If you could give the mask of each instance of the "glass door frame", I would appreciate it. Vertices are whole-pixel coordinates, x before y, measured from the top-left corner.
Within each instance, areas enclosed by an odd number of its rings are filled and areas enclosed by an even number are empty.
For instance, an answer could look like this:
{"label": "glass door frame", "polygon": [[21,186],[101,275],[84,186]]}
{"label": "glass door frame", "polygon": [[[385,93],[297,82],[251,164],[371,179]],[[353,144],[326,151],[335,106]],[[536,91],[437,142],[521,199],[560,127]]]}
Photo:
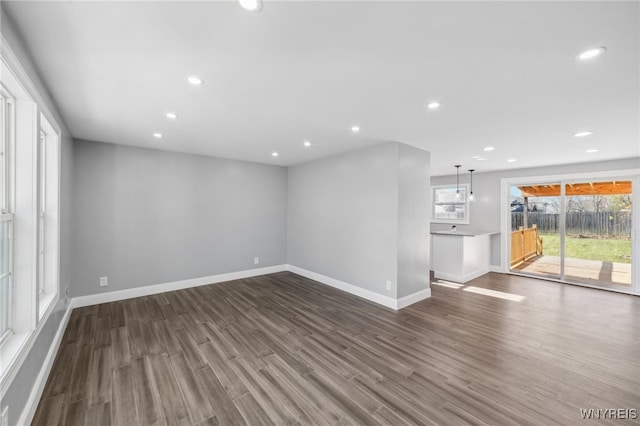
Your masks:
{"label": "glass door frame", "polygon": [[[635,294],[640,294],[640,243],[639,239],[640,219],[640,170],[636,169],[566,174],[523,177],[502,178],[500,191],[501,231],[501,273],[519,275],[602,289],[619,292]],[[632,182],[632,232],[631,239],[632,243],[631,288],[625,288],[613,285],[592,285],[576,281],[566,280],[565,273],[565,259],[566,195],[565,190],[566,184],[587,181],[605,181],[608,180],[628,180]],[[527,184],[548,184],[557,182],[561,185],[559,226],[560,238],[560,279],[511,271],[510,264],[511,243],[509,238],[511,230],[510,191],[511,186]]]}
{"label": "glass door frame", "polygon": [[[557,273],[544,273],[520,272],[512,269],[509,261],[507,265],[507,272],[516,274],[545,279],[558,280],[563,280],[562,272],[564,269],[564,244],[563,237],[564,225],[562,212],[564,208],[563,203],[563,190],[564,186],[560,179],[555,180],[537,179],[532,181],[528,181],[524,184],[528,186],[537,186],[541,187],[550,186],[559,186],[560,190],[560,194],[552,196],[554,197],[559,199],[558,206],[559,211],[558,235],[560,238],[560,253]],[[512,215],[509,213],[508,218],[509,223],[507,225],[508,231],[505,227],[505,234],[514,232],[511,221]],[[511,197],[511,188],[523,184],[509,184],[507,190]],[[508,253],[510,256],[512,250],[511,243],[511,237],[508,240]],[[550,196],[544,196],[547,198],[553,198]],[[523,214],[527,213],[523,209]]]}

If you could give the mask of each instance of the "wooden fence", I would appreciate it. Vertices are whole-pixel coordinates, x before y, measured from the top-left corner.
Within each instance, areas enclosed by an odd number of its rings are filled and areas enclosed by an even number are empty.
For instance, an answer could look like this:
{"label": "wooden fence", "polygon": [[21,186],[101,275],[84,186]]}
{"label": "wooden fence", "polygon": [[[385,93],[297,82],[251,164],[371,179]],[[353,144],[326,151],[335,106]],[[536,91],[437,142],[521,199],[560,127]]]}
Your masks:
{"label": "wooden fence", "polygon": [[512,267],[532,258],[543,254],[542,238],[539,235],[537,227],[534,223],[532,228],[525,229],[521,226],[518,230],[511,232],[511,265]]}
{"label": "wooden fence", "polygon": [[[570,235],[593,235],[618,237],[627,238],[631,238],[631,226],[632,222],[631,211],[607,212],[585,212],[571,211],[566,214],[566,233]],[[551,214],[539,212],[528,212],[528,225],[537,225],[539,233],[559,233],[560,218],[560,214]],[[511,212],[512,231],[517,231],[519,228],[524,226],[524,212]]]}

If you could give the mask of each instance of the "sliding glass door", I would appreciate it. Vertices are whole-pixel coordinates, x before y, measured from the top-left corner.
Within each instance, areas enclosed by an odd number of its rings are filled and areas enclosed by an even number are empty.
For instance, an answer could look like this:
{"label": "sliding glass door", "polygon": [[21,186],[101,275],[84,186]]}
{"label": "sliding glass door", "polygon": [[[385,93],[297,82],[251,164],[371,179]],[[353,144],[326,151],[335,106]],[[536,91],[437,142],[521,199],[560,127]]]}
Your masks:
{"label": "sliding glass door", "polygon": [[511,250],[510,266],[512,271],[552,278],[561,279],[561,219],[561,182],[548,182],[544,183],[517,185],[510,186]]}
{"label": "sliding glass door", "polygon": [[516,183],[507,185],[509,195],[508,218],[510,235],[507,239],[509,250],[510,272],[561,280],[569,282],[620,290],[638,292],[639,288],[634,286],[635,265],[633,259],[637,249],[634,234],[638,219],[633,204],[634,179],[614,179],[600,178]]}
{"label": "sliding glass door", "polygon": [[568,280],[603,286],[617,286],[630,288],[632,283],[631,275],[632,247],[632,220],[633,214],[632,195],[632,180],[612,181],[587,182],[583,181],[567,183],[565,187],[565,236],[564,241],[565,275]]}

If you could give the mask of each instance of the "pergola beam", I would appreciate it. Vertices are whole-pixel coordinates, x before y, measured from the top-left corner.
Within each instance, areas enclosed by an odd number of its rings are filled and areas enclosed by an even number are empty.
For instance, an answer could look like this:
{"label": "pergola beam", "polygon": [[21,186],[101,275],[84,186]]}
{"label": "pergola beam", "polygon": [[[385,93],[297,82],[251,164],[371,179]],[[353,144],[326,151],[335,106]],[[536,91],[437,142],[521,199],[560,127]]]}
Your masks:
{"label": "pergola beam", "polygon": [[[610,182],[601,182],[575,183],[567,184],[566,191],[566,195],[572,196],[589,195],[622,195],[631,194],[632,190],[632,185],[631,181],[612,181]],[[560,189],[559,185],[548,185],[544,186],[532,185],[527,186],[521,186],[517,187],[523,192],[522,197],[543,197],[560,196]]]}

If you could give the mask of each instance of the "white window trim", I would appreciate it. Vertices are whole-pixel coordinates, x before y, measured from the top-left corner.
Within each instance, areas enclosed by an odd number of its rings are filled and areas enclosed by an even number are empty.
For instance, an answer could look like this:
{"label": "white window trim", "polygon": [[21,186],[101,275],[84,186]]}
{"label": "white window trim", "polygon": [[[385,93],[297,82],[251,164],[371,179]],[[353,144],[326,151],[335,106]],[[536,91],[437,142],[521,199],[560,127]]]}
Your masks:
{"label": "white window trim", "polygon": [[[3,172],[12,177],[14,170],[14,119],[15,103],[13,97],[0,82],[0,90],[5,101],[11,107],[8,111],[3,108],[3,114],[4,133],[1,137],[4,150],[4,154],[2,160],[3,164],[2,166]],[[12,182],[8,179],[3,182],[3,188],[1,188],[2,198],[0,201],[0,213],[3,222],[7,220],[11,222],[9,234],[9,281],[8,298],[10,301],[12,297],[13,265],[13,240],[14,218],[12,213],[13,197],[13,191]],[[9,302],[8,311],[8,330],[0,336],[0,346],[11,336],[12,330],[12,304]],[[7,122],[4,122],[7,113],[9,116]]]}
{"label": "white window trim", "polygon": [[[44,132],[47,146],[45,153],[39,151],[40,161],[44,161],[44,176],[39,176],[40,184],[46,183],[45,194],[38,194],[39,205],[44,201],[44,263],[40,265],[45,269],[38,276],[39,280],[44,280],[41,289],[39,284],[38,318],[42,318],[49,309],[59,292],[60,273],[59,269],[60,261],[60,182],[61,172],[60,168],[61,148],[61,143],[60,133],[42,113],[39,118],[39,130]],[[37,222],[40,222],[40,208]],[[38,172],[42,172],[40,166]]]}
{"label": "white window trim", "polygon": [[[8,299],[11,300],[12,294],[12,283],[13,245],[13,215],[9,213],[0,213],[0,221],[11,221],[11,225],[9,233],[9,276],[9,280]],[[12,305],[10,302],[7,311],[8,309],[9,328],[6,332],[0,335],[0,346],[8,339],[10,338],[12,331],[12,325],[11,321],[12,317]]]}
{"label": "white window trim", "polygon": [[[5,155],[2,161],[4,162],[3,168],[9,171],[9,174],[12,175],[14,171],[13,169],[14,161],[14,148],[11,143],[14,139],[14,123],[15,101],[9,92],[0,83],[0,88],[6,100],[7,104],[11,105],[11,114],[10,123],[5,123],[5,134],[3,138],[8,138]],[[0,200],[0,208],[6,209],[6,213],[10,212],[13,202],[13,189],[8,181],[3,182],[4,188],[2,188],[2,200]]]}
{"label": "white window trim", "polygon": [[[2,69],[0,73],[3,77],[3,83],[8,74],[13,79],[18,90],[25,99],[36,105],[32,112],[33,133],[37,135],[37,122],[38,114],[42,114],[51,126],[57,138],[57,152],[55,172],[57,173],[55,218],[56,236],[54,257],[55,261],[55,269],[52,287],[55,291],[40,300],[34,292],[34,286],[37,278],[35,268],[31,267],[29,290],[27,291],[34,301],[31,306],[26,308],[27,324],[23,323],[20,328],[16,327],[13,332],[0,346],[0,400],[4,396],[27,357],[29,352],[49,318],[60,297],[60,188],[62,131],[44,100],[13,52],[3,35],[0,34],[0,65]],[[34,196],[37,197],[37,169],[36,174],[31,176]],[[32,249],[30,259],[32,265],[37,264],[36,251]],[[37,247],[37,233],[32,232],[31,247]],[[19,172],[13,163],[15,176]],[[19,108],[15,107],[14,114],[17,114]],[[15,150],[11,153],[15,160]],[[32,162],[37,161],[37,157],[32,158]],[[37,200],[32,196],[34,205]],[[12,187],[14,197],[16,192]],[[38,215],[34,209],[33,214]]]}
{"label": "white window trim", "polygon": [[456,204],[460,204],[464,205],[465,213],[465,217],[460,219],[438,218],[435,217],[435,210],[436,206],[435,202],[436,196],[436,191],[440,189],[456,189],[456,184],[442,185],[431,185],[431,192],[432,205],[431,212],[431,223],[454,224],[452,225],[461,224],[470,224],[470,212],[469,187],[468,183],[458,184],[458,188],[464,190],[464,200]]}

